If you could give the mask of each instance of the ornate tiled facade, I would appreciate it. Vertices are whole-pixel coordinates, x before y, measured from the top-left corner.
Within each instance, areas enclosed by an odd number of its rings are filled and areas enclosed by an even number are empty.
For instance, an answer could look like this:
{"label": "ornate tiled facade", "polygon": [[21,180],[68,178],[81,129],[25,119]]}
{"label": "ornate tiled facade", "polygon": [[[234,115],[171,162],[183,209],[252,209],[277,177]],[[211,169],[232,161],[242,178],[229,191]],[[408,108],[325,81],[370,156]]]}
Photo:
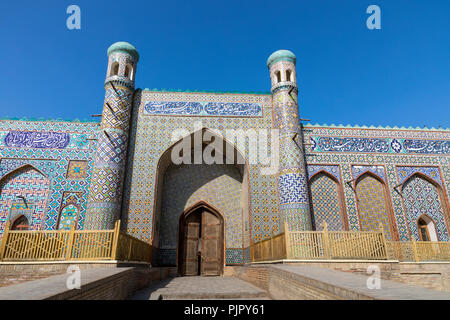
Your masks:
{"label": "ornate tiled facade", "polygon": [[[31,229],[56,230],[60,215],[61,203],[66,192],[81,192],[77,229],[83,228],[87,199],[87,194],[92,168],[92,154],[96,147],[97,123],[90,122],[54,120],[47,121],[25,120],[0,120],[2,131],[0,142],[0,178],[1,190],[0,201],[1,205],[0,214],[0,230],[2,234],[7,220],[16,218],[10,215],[11,210],[10,203],[25,203],[19,196],[23,196],[29,207],[26,216]],[[15,132],[16,138],[12,140],[9,132]],[[17,132],[28,132],[29,134],[16,135]],[[39,191],[41,196],[37,197]]]}
{"label": "ornate tiled facade", "polygon": [[[109,48],[102,122],[23,120],[1,120],[0,139],[0,233],[7,222],[25,214],[31,229],[68,229],[75,223],[77,229],[111,228],[120,217],[123,230],[145,241],[151,241],[159,255],[155,260],[163,264],[175,264],[178,241],[178,220],[183,211],[202,201],[217,209],[224,217],[225,231],[225,263],[239,264],[250,260],[249,245],[283,231],[283,221],[288,221],[292,230],[320,230],[326,220],[329,230],[375,230],[381,222],[388,238],[404,241],[413,237],[418,240],[417,221],[423,214],[433,221],[439,240],[449,241],[450,130],[329,125],[302,125],[299,116],[298,86],[294,55],[287,51],[278,51],[268,59],[271,93],[252,94],[167,91],[133,89],[139,55],[130,44],[118,43]],[[183,139],[212,133],[245,161],[238,164],[171,164],[170,155]],[[263,171],[269,165],[252,162],[249,147],[256,147],[261,152],[262,134],[256,140],[234,141],[226,135],[227,130],[241,130],[247,132],[278,129],[279,165],[269,175]],[[270,155],[275,154],[276,144],[270,137],[264,145]]]}

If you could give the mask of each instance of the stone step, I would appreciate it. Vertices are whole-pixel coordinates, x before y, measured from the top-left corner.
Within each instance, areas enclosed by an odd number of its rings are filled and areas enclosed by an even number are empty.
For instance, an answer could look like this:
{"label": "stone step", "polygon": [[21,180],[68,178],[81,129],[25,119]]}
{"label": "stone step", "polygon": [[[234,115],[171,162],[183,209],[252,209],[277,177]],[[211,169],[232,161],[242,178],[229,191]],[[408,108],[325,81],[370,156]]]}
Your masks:
{"label": "stone step", "polygon": [[266,291],[242,280],[232,277],[199,277],[179,277],[168,279],[138,292],[130,298],[134,300],[226,300],[230,299],[234,300],[238,299],[247,300],[268,300],[270,298]]}

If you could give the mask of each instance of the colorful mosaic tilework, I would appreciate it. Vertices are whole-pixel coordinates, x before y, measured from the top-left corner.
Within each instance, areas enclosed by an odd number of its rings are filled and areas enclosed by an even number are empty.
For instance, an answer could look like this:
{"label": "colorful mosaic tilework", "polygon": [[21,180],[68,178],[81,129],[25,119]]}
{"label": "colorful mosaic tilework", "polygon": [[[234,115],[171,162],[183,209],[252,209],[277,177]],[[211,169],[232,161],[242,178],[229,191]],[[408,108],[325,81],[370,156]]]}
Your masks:
{"label": "colorful mosaic tilework", "polygon": [[[92,166],[92,154],[96,144],[95,139],[97,135],[97,123],[89,122],[74,122],[54,121],[0,120],[1,128],[0,135],[4,138],[0,139],[0,178],[3,182],[10,176],[20,174],[22,168],[31,167],[48,180],[48,195],[45,207],[35,210],[40,211],[34,222],[30,218],[31,227],[47,230],[55,229],[59,218],[61,200],[65,191],[78,192],[84,192],[80,203],[79,222],[79,228],[83,227],[87,198],[87,192]],[[32,142],[23,143],[21,147],[7,147],[4,137],[11,131],[18,132],[29,132],[34,134],[25,134]],[[70,161],[81,161],[86,163],[86,178],[74,179],[67,179]],[[63,148],[57,144],[51,143],[50,134],[43,133],[64,133],[61,137],[69,135],[71,141]],[[23,191],[25,186],[18,184],[12,190],[13,194],[18,194]],[[3,231],[5,221],[2,217],[0,223],[0,235]],[[6,197],[4,189],[0,197]],[[42,134],[39,140],[36,133]],[[10,208],[3,208],[2,212]]]}
{"label": "colorful mosaic tilework", "polygon": [[335,165],[308,165],[307,168],[309,178],[310,178],[317,173],[321,171],[327,172],[333,176],[339,181],[341,180],[340,175],[340,171],[339,166]]}
{"label": "colorful mosaic tilework", "polygon": [[230,265],[231,264],[242,264],[244,263],[243,254],[243,249],[226,249],[226,264]]}
{"label": "colorful mosaic tilework", "polygon": [[367,172],[371,172],[382,179],[382,180],[386,181],[385,173],[384,168],[383,166],[376,166],[358,165],[354,165],[351,167],[352,169],[353,178],[357,178]]}
{"label": "colorful mosaic tilework", "polygon": [[[136,92],[135,97],[135,102],[139,107],[133,108],[134,112],[132,120],[130,139],[130,158],[134,160],[126,166],[131,174],[125,185],[123,217],[129,233],[148,241],[152,238],[152,228],[154,216],[155,184],[158,162],[163,153],[172,145],[171,138],[173,130],[182,128],[192,133],[196,122],[201,121],[202,127],[221,131],[229,129],[272,129],[272,118],[271,97],[267,95],[223,94],[170,92],[154,92],[145,90]],[[260,171],[261,167],[257,165],[249,164],[248,169],[249,183],[247,187],[249,193],[248,202],[252,217],[248,222],[248,227],[242,236],[242,220],[239,226],[240,241],[238,245],[231,244],[234,235],[228,235],[227,247],[236,248],[243,247],[242,237],[251,237],[255,241],[269,237],[272,231],[278,232],[279,225],[277,179],[276,175],[262,175]],[[251,103],[261,105],[262,111],[262,117],[230,117],[226,118],[217,116],[195,117],[163,116],[165,115],[151,116],[144,114],[145,105],[152,101],[167,101],[231,103]],[[245,144],[244,158],[248,159],[248,143]],[[231,227],[227,230],[236,230],[238,227]],[[249,239],[244,239],[244,243],[249,243]]]}
{"label": "colorful mosaic tilework", "polygon": [[217,102],[190,102],[174,101],[170,102],[158,101],[150,101],[145,104],[144,109],[144,114],[149,115],[179,115],[202,116],[237,116],[241,117],[256,116],[262,116],[262,108],[260,104],[252,103],[233,103],[227,102],[223,103]]}
{"label": "colorful mosaic tilework", "polygon": [[242,212],[240,205],[242,178],[238,168],[232,165],[182,165],[178,166],[170,166],[165,173],[162,200],[160,231],[160,248],[167,249],[172,249],[177,247],[178,233],[177,235],[179,216],[187,209],[191,207],[200,201],[204,201],[216,208],[224,215],[225,225],[225,239],[227,246],[237,248],[242,247]]}
{"label": "colorful mosaic tilework", "polygon": [[[26,166],[13,172],[2,179],[0,186],[1,193],[0,200],[0,220],[3,226],[8,219],[14,220],[17,216],[10,216],[11,208],[13,204],[18,202],[23,197],[27,207],[33,208],[31,215],[27,217],[31,230],[37,230],[41,229],[45,217],[45,213],[47,206],[50,186],[50,182],[47,177],[37,170],[30,166]],[[13,212],[17,213],[17,209]]]}
{"label": "colorful mosaic tilework", "polygon": [[[59,229],[68,230],[72,227],[73,223],[77,223],[80,210],[80,206],[83,199],[83,192],[64,192],[61,203],[60,215],[57,228]],[[77,229],[79,229],[77,225]]]}
{"label": "colorful mosaic tilework", "polygon": [[338,187],[337,183],[325,174],[319,173],[310,180],[310,184],[315,230],[323,230],[323,223],[326,222],[329,230],[336,231],[340,231],[344,230],[343,220],[341,215],[341,211],[339,198]]}
{"label": "colorful mosaic tilework", "polygon": [[89,204],[87,208],[86,221],[86,228],[91,229],[113,229],[115,221],[119,218],[121,207],[123,182],[128,143],[128,138],[129,120],[131,115],[133,88],[122,86],[120,82],[115,81],[106,83],[105,88],[106,91],[101,128],[95,156],[92,182],[89,191]]}
{"label": "colorful mosaic tilework", "polygon": [[418,167],[402,166],[398,166],[397,168],[397,172],[400,184],[401,183],[403,183],[410,177],[415,173],[419,173],[423,174],[439,184],[442,188],[443,186],[439,169],[439,167]]}
{"label": "colorful mosaic tilework", "polygon": [[379,230],[379,224],[382,224],[388,238],[392,239],[391,225],[390,225],[383,184],[370,175],[367,175],[361,179],[356,186],[356,190],[358,198],[358,204],[361,227],[361,231],[372,231]]}
{"label": "colorful mosaic tilework", "polygon": [[9,131],[6,135],[4,139],[5,145],[8,147],[15,147],[38,148],[49,148],[62,149],[66,148],[70,141],[70,134],[63,132],[41,132],[19,131]]}
{"label": "colorful mosaic tilework", "polygon": [[404,139],[372,138],[350,138],[328,137],[319,136],[310,138],[313,145],[313,150],[317,152],[353,152],[376,153],[402,153],[425,154],[450,154],[450,141]]}
{"label": "colorful mosaic tilework", "polygon": [[307,203],[307,196],[305,177],[300,173],[293,172],[280,175],[279,180],[280,205],[300,203]]}
{"label": "colorful mosaic tilework", "polygon": [[73,160],[69,162],[66,179],[85,179],[87,175],[87,171],[88,161],[83,161]]}
{"label": "colorful mosaic tilework", "polygon": [[412,176],[404,185],[402,190],[409,228],[413,237],[419,242],[420,239],[417,227],[417,221],[421,215],[426,215],[434,221],[439,241],[449,241],[449,235],[444,215],[444,211],[442,205],[441,198],[438,191],[434,185],[419,176]]}
{"label": "colorful mosaic tilework", "polygon": [[[356,165],[377,166],[383,166],[385,169],[386,183],[388,187],[396,226],[400,241],[410,240],[408,223],[401,193],[397,188],[405,178],[397,172],[397,167],[434,167],[439,169],[442,177],[443,193],[448,195],[450,188],[450,155],[415,153],[406,154],[402,152],[375,153],[365,152],[327,152],[317,149],[317,144],[312,146],[306,145],[307,161],[308,165],[340,165],[343,182],[342,186],[344,191],[344,203],[350,230],[360,230],[360,223],[358,213],[356,195],[351,183],[346,183],[354,179],[352,166]],[[341,138],[345,137],[362,138],[395,139],[399,141],[408,140],[431,140],[435,141],[450,140],[450,130],[400,128],[383,128],[351,126],[336,126],[306,125],[304,134],[307,141],[320,136]],[[413,173],[413,169],[407,169],[407,176]]]}
{"label": "colorful mosaic tilework", "polygon": [[279,185],[280,216],[286,221],[295,221],[295,226],[301,230],[311,230],[312,228],[307,181],[307,173],[304,160],[303,147],[303,139],[301,131],[298,108],[298,90],[295,82],[291,82],[287,79],[281,83],[275,73],[283,74],[282,80],[288,69],[292,72],[295,78],[295,64],[289,61],[280,61],[270,65],[270,71],[272,84],[274,127],[280,130],[280,154]]}

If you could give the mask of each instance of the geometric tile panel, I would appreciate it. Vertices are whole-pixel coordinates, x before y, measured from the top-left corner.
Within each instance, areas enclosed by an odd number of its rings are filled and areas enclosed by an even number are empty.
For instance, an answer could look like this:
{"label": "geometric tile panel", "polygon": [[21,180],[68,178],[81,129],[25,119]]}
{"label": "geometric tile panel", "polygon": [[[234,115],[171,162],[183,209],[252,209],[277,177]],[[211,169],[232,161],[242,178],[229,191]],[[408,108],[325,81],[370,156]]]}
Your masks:
{"label": "geometric tile panel", "polygon": [[286,173],[279,176],[279,184],[280,200],[280,204],[295,203],[308,203],[305,177],[303,174],[299,173],[291,172],[293,173]]}
{"label": "geometric tile panel", "polygon": [[[83,199],[82,192],[64,192],[62,199],[61,206],[60,214],[58,224],[58,229],[68,230],[72,227],[73,223],[78,223],[79,214],[81,203]],[[79,229],[80,225],[76,225],[76,229]]]}
{"label": "geometric tile panel", "polygon": [[[13,204],[24,203],[26,207],[33,209],[31,216],[27,217],[30,227],[30,229],[35,230],[41,229],[45,217],[50,187],[50,182],[45,175],[30,166],[26,166],[20,168],[6,176],[1,180],[0,185],[1,194],[0,195],[0,222],[3,228],[7,220],[16,218],[15,216],[10,218],[10,214]],[[13,211],[18,214],[17,210]]]}
{"label": "geometric tile panel", "polygon": [[381,182],[369,175],[366,175],[357,183],[356,188],[358,199],[359,214],[362,231],[374,231],[379,230],[379,223],[383,225],[386,236],[390,239],[392,237],[387,208],[384,192],[384,188]]}
{"label": "geometric tile panel", "polygon": [[61,209],[60,218],[58,226],[58,230],[70,230],[72,226],[76,221],[78,216],[79,211],[78,207],[72,204],[70,204]]}
{"label": "geometric tile panel", "polygon": [[217,164],[209,165],[193,165],[169,166],[164,175],[160,228],[160,248],[167,249],[173,249],[177,247],[178,231],[178,224],[179,218],[183,211],[200,201],[204,201],[209,204],[218,209],[225,219],[225,238],[227,247],[236,248],[242,247],[242,213],[240,205],[242,179],[238,168],[233,165],[221,165]]}
{"label": "geometric tile panel", "polygon": [[73,161],[69,161],[69,164],[67,174],[67,179],[85,179],[87,175],[87,169],[88,161],[84,161],[72,160]]}
{"label": "geometric tile panel", "polygon": [[323,230],[323,222],[327,223],[328,230],[335,231],[344,231],[341,214],[338,187],[337,183],[323,173],[319,173],[318,175],[314,176],[310,182],[313,213],[315,224],[315,230]]}
{"label": "geometric tile panel", "polygon": [[340,173],[339,166],[335,165],[308,165],[307,168],[309,178],[310,178],[315,174],[321,171],[324,171],[330,174],[335,177],[339,182],[340,180]]}
{"label": "geometric tile panel", "polygon": [[417,176],[410,177],[403,186],[402,192],[407,214],[408,224],[412,235],[418,242],[419,238],[419,234],[417,228],[417,222],[420,216],[426,215],[434,221],[439,241],[449,241],[449,236],[446,225],[441,200],[438,190],[435,186],[421,177]]}
{"label": "geometric tile panel", "polygon": [[226,264],[243,264],[243,249],[226,249]]}
{"label": "geometric tile panel", "polygon": [[373,173],[385,181],[386,181],[384,167],[382,166],[371,166],[357,165],[353,165],[352,168],[353,178],[356,178],[360,176],[366,172],[371,172]]}
{"label": "geometric tile panel", "polygon": [[440,173],[438,167],[418,167],[402,166],[398,166],[397,168],[397,172],[399,179],[399,183],[402,183],[409,178],[412,174],[417,173],[415,172],[421,173],[427,176],[436,182],[442,187],[443,185],[441,179]]}

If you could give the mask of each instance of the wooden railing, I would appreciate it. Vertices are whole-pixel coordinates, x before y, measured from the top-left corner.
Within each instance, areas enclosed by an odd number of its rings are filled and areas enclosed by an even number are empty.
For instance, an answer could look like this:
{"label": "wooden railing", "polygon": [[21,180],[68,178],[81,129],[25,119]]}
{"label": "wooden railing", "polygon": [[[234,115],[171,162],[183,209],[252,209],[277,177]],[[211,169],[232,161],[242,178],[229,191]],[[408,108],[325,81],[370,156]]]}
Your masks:
{"label": "wooden railing", "polygon": [[409,241],[405,242],[393,241],[387,241],[381,225],[379,231],[364,232],[354,231],[328,231],[325,223],[323,231],[290,231],[288,223],[285,223],[285,232],[254,244],[250,246],[251,262],[272,261],[285,259],[308,260],[325,260],[342,259],[365,260],[385,260],[389,259],[403,261],[450,261],[450,242],[425,242]]}
{"label": "wooden railing", "polygon": [[109,260],[150,262],[151,258],[151,245],[147,243],[120,231],[120,221],[117,221],[113,230],[75,230],[74,226],[69,230],[33,231],[20,231],[10,230],[10,222],[7,223],[0,247],[0,259],[3,261],[46,261],[69,260]]}
{"label": "wooden railing", "polygon": [[259,242],[251,246],[250,249],[251,258],[253,262],[264,261],[271,260],[269,261],[287,259],[286,252],[286,247],[285,234],[283,233],[278,235],[273,236],[269,239]]}
{"label": "wooden railing", "polygon": [[285,230],[288,251],[287,252],[288,259],[360,259],[368,260],[373,259],[385,259],[387,258],[383,231],[367,232],[341,231],[328,231],[325,223],[323,231],[289,231],[289,226],[285,224]]}

